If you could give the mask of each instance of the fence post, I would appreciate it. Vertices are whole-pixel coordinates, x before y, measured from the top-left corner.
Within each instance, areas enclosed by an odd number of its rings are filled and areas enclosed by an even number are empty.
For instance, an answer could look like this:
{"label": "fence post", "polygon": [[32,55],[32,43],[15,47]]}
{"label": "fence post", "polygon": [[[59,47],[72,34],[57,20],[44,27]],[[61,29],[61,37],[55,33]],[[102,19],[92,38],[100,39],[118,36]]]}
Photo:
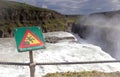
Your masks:
{"label": "fence post", "polygon": [[36,65],[34,61],[33,52],[34,51],[29,51],[30,64],[29,68],[30,66],[30,77],[35,77],[35,65]]}

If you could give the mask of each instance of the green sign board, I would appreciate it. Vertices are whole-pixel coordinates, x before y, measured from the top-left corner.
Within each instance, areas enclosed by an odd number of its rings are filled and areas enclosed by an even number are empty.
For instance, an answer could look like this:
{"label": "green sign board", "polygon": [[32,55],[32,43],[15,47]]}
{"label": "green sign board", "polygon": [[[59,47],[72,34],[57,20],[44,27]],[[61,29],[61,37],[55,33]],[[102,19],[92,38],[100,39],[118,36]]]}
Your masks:
{"label": "green sign board", "polygon": [[46,47],[44,45],[44,43],[45,41],[43,37],[42,30],[41,31],[40,27],[35,26],[33,27],[20,27],[15,29],[14,32],[15,39],[16,41],[17,49],[19,52],[23,52],[27,51],[34,50]]}

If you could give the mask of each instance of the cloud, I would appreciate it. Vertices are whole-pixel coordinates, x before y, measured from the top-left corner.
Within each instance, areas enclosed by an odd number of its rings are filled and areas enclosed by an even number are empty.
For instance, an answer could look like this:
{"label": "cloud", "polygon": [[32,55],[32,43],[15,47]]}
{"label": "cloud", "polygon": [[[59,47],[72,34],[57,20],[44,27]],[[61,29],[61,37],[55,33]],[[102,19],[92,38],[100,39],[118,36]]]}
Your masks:
{"label": "cloud", "polygon": [[44,5],[43,3],[42,8],[47,8],[47,5]]}
{"label": "cloud", "polygon": [[55,10],[61,13],[68,14],[87,14],[95,12],[107,11],[116,10],[120,9],[120,0],[15,0],[18,1],[24,2],[40,7],[48,8],[54,10]]}

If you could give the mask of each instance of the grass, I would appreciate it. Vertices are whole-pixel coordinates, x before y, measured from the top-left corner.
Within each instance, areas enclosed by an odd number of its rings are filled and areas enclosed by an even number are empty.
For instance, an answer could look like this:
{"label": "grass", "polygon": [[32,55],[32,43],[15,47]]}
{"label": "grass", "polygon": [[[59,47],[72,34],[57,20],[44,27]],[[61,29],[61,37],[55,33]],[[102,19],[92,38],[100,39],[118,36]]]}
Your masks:
{"label": "grass", "polygon": [[65,73],[64,72],[58,73],[59,72],[53,73],[49,73],[46,75],[42,77],[120,77],[120,72],[115,72],[107,73],[95,71],[90,71],[76,72],[69,72],[69,71]]}

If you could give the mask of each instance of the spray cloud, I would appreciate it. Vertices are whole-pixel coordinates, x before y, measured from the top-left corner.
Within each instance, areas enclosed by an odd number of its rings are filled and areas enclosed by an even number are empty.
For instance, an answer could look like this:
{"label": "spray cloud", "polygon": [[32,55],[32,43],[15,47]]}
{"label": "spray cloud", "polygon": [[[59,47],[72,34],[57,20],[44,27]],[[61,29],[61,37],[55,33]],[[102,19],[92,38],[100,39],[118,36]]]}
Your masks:
{"label": "spray cloud", "polygon": [[120,16],[119,14],[108,16],[106,16],[102,14],[95,14],[97,15],[92,15],[86,16],[81,19],[80,20],[80,26],[86,26],[87,29],[88,27],[89,33],[89,34],[86,39],[87,42],[90,43],[100,46],[102,49],[114,57],[114,58],[119,59],[120,59],[120,55],[119,57],[120,53]]}

